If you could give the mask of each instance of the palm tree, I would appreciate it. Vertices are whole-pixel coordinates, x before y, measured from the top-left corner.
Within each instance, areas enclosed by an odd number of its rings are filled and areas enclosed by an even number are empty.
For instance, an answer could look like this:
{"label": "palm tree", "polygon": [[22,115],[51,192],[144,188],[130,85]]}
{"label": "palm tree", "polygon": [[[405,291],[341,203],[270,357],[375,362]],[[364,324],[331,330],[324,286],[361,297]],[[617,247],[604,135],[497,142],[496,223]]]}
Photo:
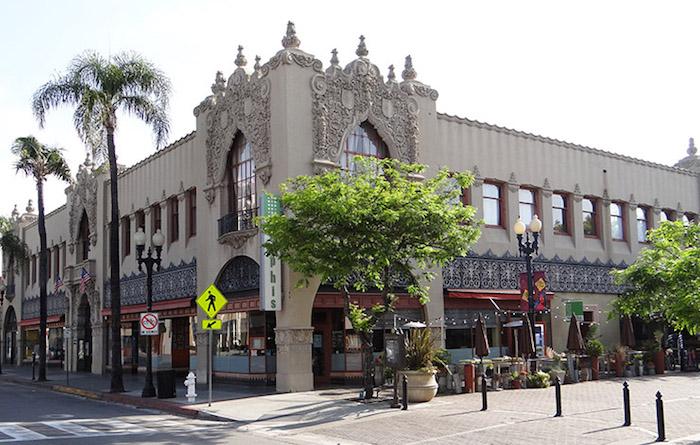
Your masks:
{"label": "palm tree", "polygon": [[120,321],[121,316],[119,254],[119,214],[117,184],[118,176],[114,136],[117,126],[117,111],[124,111],[137,117],[153,128],[158,147],[166,140],[169,130],[167,108],[171,86],[169,79],[151,63],[135,53],[122,53],[106,59],[93,52],[88,52],[75,58],[69,66],[66,74],[42,86],[35,94],[33,100],[33,111],[43,128],[47,111],[60,105],[75,105],[73,118],[75,127],[80,137],[92,150],[94,155],[103,156],[106,149],[110,175],[110,190],[111,212],[109,249],[110,261],[110,283],[112,319],[111,328],[111,360],[112,370],[110,390],[114,392],[123,392]]}
{"label": "palm tree", "polygon": [[15,163],[16,172],[21,171],[35,180],[38,194],[38,224],[40,245],[39,264],[40,325],[39,332],[39,381],[46,381],[46,340],[47,318],[47,291],[46,282],[48,278],[47,263],[47,246],[43,186],[48,176],[53,175],[64,181],[70,182],[70,170],[59,148],[51,147],[42,144],[33,136],[16,138],[11,149],[12,153],[20,158]]}

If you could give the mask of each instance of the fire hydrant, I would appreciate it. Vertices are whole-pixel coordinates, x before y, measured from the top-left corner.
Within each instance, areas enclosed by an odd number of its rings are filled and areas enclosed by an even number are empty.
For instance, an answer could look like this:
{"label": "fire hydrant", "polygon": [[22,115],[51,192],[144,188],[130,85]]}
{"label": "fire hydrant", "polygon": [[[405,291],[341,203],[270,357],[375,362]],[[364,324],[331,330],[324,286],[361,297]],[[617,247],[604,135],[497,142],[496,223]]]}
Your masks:
{"label": "fire hydrant", "polygon": [[194,402],[197,396],[196,392],[196,377],[193,372],[189,372],[184,383],[187,389],[186,392],[187,402]]}

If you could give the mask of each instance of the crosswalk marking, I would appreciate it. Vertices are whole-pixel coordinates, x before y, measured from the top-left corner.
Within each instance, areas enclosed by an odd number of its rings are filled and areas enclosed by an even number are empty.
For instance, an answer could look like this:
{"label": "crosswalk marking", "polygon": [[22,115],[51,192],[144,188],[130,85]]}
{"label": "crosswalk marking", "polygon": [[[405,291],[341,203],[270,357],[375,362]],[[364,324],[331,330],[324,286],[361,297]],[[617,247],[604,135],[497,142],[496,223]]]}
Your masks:
{"label": "crosswalk marking", "polygon": [[124,420],[112,419],[85,419],[51,420],[40,422],[16,422],[0,423],[0,443],[36,440],[42,440],[107,436],[118,436],[153,433],[157,431],[168,432],[185,432],[205,430],[222,425],[217,422],[177,420],[165,417],[155,417],[149,418],[150,425],[158,426],[151,428],[142,427],[143,419],[135,417],[128,417]]}

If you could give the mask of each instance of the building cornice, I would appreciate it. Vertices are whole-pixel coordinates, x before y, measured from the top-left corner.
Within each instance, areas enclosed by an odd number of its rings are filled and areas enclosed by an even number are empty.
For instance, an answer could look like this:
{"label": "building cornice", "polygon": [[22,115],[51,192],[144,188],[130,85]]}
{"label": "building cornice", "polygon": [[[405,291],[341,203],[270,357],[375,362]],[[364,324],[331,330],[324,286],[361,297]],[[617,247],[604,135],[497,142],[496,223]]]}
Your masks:
{"label": "building cornice", "polygon": [[196,135],[196,131],[193,131],[177,140],[165,147],[157,151],[133,165],[125,169],[119,173],[118,177],[121,178],[150,162],[188,142],[194,139]]}
{"label": "building cornice", "polygon": [[508,128],[448,114],[437,112],[437,118],[445,121],[468,125],[480,129],[484,129],[553,145],[561,147],[595,154],[613,159],[620,160],[648,167],[656,168],[674,173],[683,174],[689,176],[699,176],[699,174],[693,172],[682,168],[673,167],[636,158],[607,151],[568,142]]}

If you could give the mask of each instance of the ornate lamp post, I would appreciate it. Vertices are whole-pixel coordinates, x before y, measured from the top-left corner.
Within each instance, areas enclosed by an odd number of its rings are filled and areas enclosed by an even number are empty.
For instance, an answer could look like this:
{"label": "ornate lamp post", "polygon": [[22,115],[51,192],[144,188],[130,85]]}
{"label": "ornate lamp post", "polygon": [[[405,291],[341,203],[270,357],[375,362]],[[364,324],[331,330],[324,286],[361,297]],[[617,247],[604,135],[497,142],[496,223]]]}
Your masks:
{"label": "ornate lamp post", "polygon": [[[147,312],[152,312],[152,276],[154,265],[157,271],[160,269],[162,247],[164,243],[164,237],[159,228],[151,239],[156,254],[155,259],[152,255],[152,250],[150,246],[145,257],[143,255],[146,240],[146,236],[142,227],[139,227],[134,237],[136,246],[136,257],[138,265],[138,270],[142,272],[142,266],[145,265],[146,269]],[[147,343],[147,357],[145,383],[142,393],[143,398],[156,396],[156,391],[153,384],[152,367],[152,342],[149,336]]]}
{"label": "ornate lamp post", "polygon": [[[534,215],[528,229],[519,216],[513,227],[513,230],[517,236],[519,251],[520,255],[525,257],[526,264],[528,303],[528,316],[532,330],[532,337],[533,345],[535,342],[535,310],[534,289],[532,265],[532,253],[538,254],[538,241],[539,233],[542,228],[542,224],[537,215]],[[532,241],[529,234],[532,233]]]}

